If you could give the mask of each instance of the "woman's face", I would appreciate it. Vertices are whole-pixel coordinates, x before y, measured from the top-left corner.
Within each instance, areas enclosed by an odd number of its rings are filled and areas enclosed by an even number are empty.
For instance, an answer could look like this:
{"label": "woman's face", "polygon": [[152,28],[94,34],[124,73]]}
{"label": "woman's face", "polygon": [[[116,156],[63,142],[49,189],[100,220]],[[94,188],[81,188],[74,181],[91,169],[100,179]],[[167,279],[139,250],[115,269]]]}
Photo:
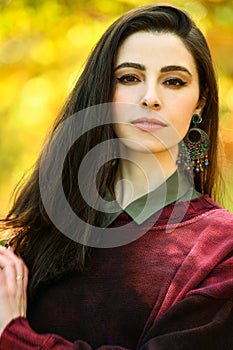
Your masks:
{"label": "woman's face", "polygon": [[147,148],[152,153],[160,152],[173,147],[177,145],[181,139],[185,136],[188,130],[193,113],[200,113],[201,109],[199,105],[199,83],[197,69],[193,58],[179,37],[170,33],[142,32],[137,32],[127,38],[119,48],[114,71],[115,77],[115,88],[113,98],[114,103],[113,107],[114,121],[118,123],[114,125],[115,133],[125,146],[138,151],[145,151]]}

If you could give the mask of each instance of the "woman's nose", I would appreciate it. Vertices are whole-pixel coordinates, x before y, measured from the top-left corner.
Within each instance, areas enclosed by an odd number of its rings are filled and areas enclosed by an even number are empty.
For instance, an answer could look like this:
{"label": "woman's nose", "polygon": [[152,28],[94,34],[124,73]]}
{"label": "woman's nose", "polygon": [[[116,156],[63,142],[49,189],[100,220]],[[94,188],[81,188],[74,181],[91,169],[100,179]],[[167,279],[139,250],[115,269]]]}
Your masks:
{"label": "woman's nose", "polygon": [[141,100],[141,104],[142,106],[157,110],[160,109],[161,105],[161,100],[159,96],[158,97],[158,92],[157,92],[155,87],[151,87],[147,89],[142,99]]}

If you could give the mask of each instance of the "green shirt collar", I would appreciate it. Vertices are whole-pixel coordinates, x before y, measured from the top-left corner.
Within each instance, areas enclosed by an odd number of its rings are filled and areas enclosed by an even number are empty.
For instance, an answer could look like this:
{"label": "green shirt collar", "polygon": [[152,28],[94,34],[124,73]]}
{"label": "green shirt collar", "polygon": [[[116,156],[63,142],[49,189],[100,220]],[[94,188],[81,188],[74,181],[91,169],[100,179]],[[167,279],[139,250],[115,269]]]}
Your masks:
{"label": "green shirt collar", "polygon": [[[137,224],[141,224],[154,214],[166,206],[176,201],[186,201],[191,199],[196,198],[202,195],[194,189],[187,178],[182,172],[176,171],[167,180],[167,181],[160,185],[158,188],[151,192],[142,196],[129,204],[125,209],[122,209],[118,203],[114,199],[110,192],[107,190],[104,199],[104,206],[99,209],[105,213],[101,226],[106,227],[110,225],[122,212],[126,212]],[[114,206],[112,206],[112,201],[114,201]]]}

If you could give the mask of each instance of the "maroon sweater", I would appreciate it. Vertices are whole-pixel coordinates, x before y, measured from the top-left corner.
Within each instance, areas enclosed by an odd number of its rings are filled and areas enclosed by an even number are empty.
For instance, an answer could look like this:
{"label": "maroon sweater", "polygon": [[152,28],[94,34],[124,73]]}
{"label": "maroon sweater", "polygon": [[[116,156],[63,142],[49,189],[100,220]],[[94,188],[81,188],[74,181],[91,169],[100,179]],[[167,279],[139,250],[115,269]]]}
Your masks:
{"label": "maroon sweater", "polygon": [[[55,283],[43,287],[37,294],[34,303],[29,306],[27,320],[20,317],[10,322],[0,338],[0,350],[65,349],[88,350],[92,349],[111,350],[116,349],[165,350],[233,350],[233,215],[217,205],[207,196],[189,201],[177,203],[174,211],[174,204],[169,205],[163,209],[155,224],[154,215],[141,225],[144,231],[146,226],[148,232],[134,242],[117,248],[101,249],[94,249],[92,259],[85,272],[68,274]],[[122,213],[110,226],[115,227],[128,223],[131,219],[126,213]]]}

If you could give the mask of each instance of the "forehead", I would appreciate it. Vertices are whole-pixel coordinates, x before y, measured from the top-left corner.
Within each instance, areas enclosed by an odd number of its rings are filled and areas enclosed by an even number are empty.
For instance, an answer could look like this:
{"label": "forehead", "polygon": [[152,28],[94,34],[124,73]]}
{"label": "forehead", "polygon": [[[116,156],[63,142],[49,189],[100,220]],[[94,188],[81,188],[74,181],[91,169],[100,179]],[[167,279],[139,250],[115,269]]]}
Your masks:
{"label": "forehead", "polygon": [[146,32],[138,32],[131,35],[123,41],[121,45],[118,50],[116,61],[116,65],[117,64],[127,61],[131,61],[146,64],[147,62],[150,63],[167,65],[172,64],[181,64],[187,66],[192,70],[196,70],[196,67],[194,59],[190,51],[186,47],[181,39],[177,35],[170,33]]}

